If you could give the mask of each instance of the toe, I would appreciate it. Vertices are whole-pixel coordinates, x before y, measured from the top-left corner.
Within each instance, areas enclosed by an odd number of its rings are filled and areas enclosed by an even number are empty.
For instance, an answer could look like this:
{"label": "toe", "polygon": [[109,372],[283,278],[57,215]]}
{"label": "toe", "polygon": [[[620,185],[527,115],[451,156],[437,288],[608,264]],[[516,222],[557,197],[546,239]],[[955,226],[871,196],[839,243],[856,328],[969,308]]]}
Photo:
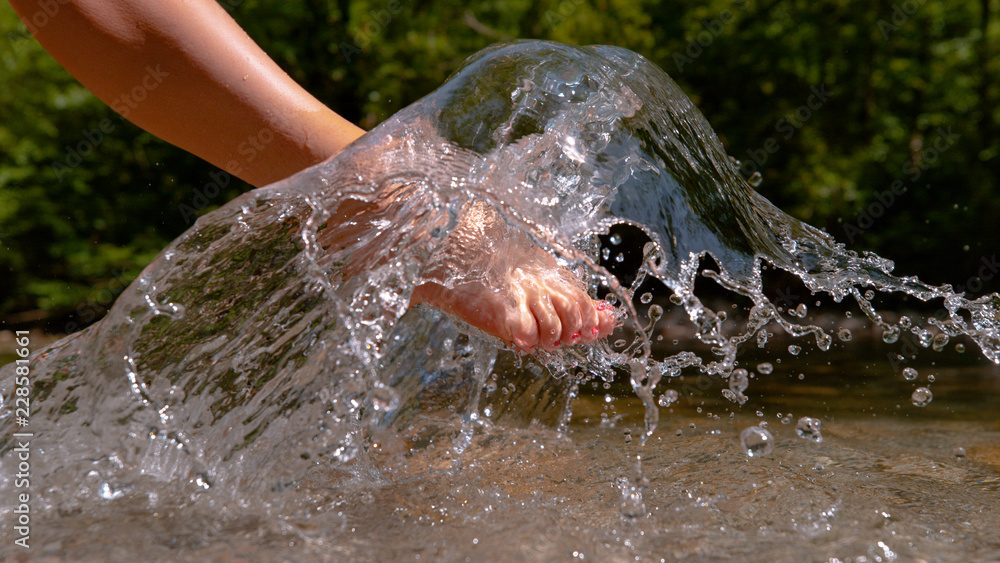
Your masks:
{"label": "toe", "polygon": [[581,324],[580,329],[581,341],[587,343],[593,342],[598,338],[600,318],[597,306],[601,301],[590,300],[588,296],[587,301],[581,307]]}
{"label": "toe", "polygon": [[596,338],[603,338],[609,336],[614,330],[617,324],[617,319],[614,314],[614,310],[612,306],[606,302],[598,301],[596,308],[596,312],[598,316],[598,325],[591,330]]}
{"label": "toe", "polygon": [[579,290],[575,288],[570,288],[564,292],[552,292],[551,298],[555,311],[560,320],[561,328],[559,339],[562,344],[571,345],[581,340],[583,323],[583,314],[582,310],[589,298]]}
{"label": "toe", "polygon": [[533,351],[540,343],[538,328],[538,323],[536,322],[535,315],[522,294],[518,300],[516,308],[512,311],[507,323],[508,341],[513,344],[515,348],[525,351]]}
{"label": "toe", "polygon": [[537,323],[538,329],[538,339],[542,347],[548,349],[553,349],[559,345],[562,332],[561,320],[554,307],[552,298],[548,293],[540,292],[533,298],[529,301],[531,305],[531,310]]}

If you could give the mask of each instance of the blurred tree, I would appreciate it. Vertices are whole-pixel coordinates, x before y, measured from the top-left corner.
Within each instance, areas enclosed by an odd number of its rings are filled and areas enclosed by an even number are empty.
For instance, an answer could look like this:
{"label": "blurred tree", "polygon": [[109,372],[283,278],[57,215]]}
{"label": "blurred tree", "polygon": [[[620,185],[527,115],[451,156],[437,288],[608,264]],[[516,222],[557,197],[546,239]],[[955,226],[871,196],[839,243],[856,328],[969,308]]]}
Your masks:
{"label": "blurred tree", "polygon": [[[197,159],[162,142],[125,121],[76,82],[34,41],[7,4],[0,7],[0,114],[0,263],[5,275],[0,276],[0,310],[9,322],[30,321],[79,310],[91,321],[113,302],[113,297],[188,223],[177,207],[192,198],[192,189],[211,181],[207,167]],[[238,192],[239,188],[212,201],[216,206]],[[49,328],[60,330],[76,328],[82,322]]]}

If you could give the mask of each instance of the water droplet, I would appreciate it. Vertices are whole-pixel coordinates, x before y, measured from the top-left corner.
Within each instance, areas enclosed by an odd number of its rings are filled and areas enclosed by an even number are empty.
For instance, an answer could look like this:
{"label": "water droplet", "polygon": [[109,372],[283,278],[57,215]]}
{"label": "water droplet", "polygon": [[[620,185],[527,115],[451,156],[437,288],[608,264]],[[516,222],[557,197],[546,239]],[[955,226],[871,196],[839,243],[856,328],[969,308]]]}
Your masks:
{"label": "water droplet", "polygon": [[793,355],[798,355],[802,350],[803,349],[799,346],[793,344],[788,346],[788,352]]}
{"label": "water droplet", "polygon": [[611,244],[616,246],[621,244],[622,240],[621,236],[617,234],[614,234],[609,237],[609,241]]}
{"label": "water droplet", "polygon": [[625,443],[627,444],[631,443],[632,439],[632,433],[630,429],[625,429],[623,433]]}
{"label": "water droplet", "polygon": [[850,330],[845,328],[839,329],[837,334],[839,339],[844,342],[848,342],[852,340],[852,334]]}
{"label": "water droplet", "polygon": [[652,242],[648,242],[643,245],[642,252],[644,257],[649,257],[656,249],[656,245]]}
{"label": "water droplet", "polygon": [[763,180],[761,173],[759,171],[755,171],[747,180],[747,183],[751,186],[756,188],[760,186]]}
{"label": "water droplet", "polygon": [[816,339],[817,347],[823,351],[828,351],[832,344],[832,337],[824,333],[816,333]]}
{"label": "water droplet", "polygon": [[490,381],[485,385],[485,389],[488,395],[489,394],[494,393],[497,389],[497,385],[495,381]]}
{"label": "water droplet", "polygon": [[966,452],[964,448],[962,447],[955,447],[952,451],[952,453],[955,457],[960,459],[966,457]]}
{"label": "water droplet", "polygon": [[904,315],[900,317],[899,322],[899,326],[904,329],[908,329],[912,326],[912,322],[909,317]]}
{"label": "water droplet", "polygon": [[647,315],[651,320],[655,321],[661,318],[663,314],[663,310],[662,307],[656,304],[652,304],[649,308]]}
{"label": "water droplet", "polygon": [[965,347],[962,343],[958,343],[957,345],[956,343],[955,349],[957,353],[964,353],[965,351]]}
{"label": "water droplet", "polygon": [[623,253],[619,253],[615,256],[614,260],[619,263],[623,262],[624,258],[624,257]]}
{"label": "water droplet", "polygon": [[774,439],[771,433],[767,430],[758,426],[752,426],[743,430],[740,435],[741,446],[746,453],[748,457],[759,457],[768,455],[773,452],[774,447],[773,444]]}
{"label": "water droplet", "polygon": [[763,348],[766,346],[768,339],[768,334],[766,330],[759,330],[756,335],[757,342],[758,348]]}
{"label": "water droplet", "polygon": [[669,299],[673,304],[677,305],[681,305],[683,302],[683,298],[679,295],[675,293],[671,295],[670,295]]}
{"label": "water droplet", "polygon": [[626,487],[622,487],[622,495],[621,512],[623,516],[632,519],[640,518],[646,514],[641,491],[635,487],[630,486]]}
{"label": "water droplet", "polygon": [[807,306],[803,303],[800,303],[794,311],[794,314],[800,318],[804,318],[807,314],[808,310]]}
{"label": "water droplet", "polygon": [[824,441],[820,431],[821,425],[821,421],[818,419],[810,417],[801,417],[798,421],[796,427],[796,432],[800,437],[808,439],[818,443]]}
{"label": "water droplet", "polygon": [[865,299],[869,300],[869,301],[873,299],[875,296],[875,294],[873,290],[870,289],[866,291],[864,295]]}
{"label": "water droplet", "polygon": [[911,367],[907,367],[902,370],[903,377],[908,381],[914,381],[918,376],[918,371]]}
{"label": "water droplet", "polygon": [[746,369],[739,368],[734,370],[729,377],[729,388],[735,393],[740,394],[748,388],[748,373]]}
{"label": "water droplet", "polygon": [[932,336],[930,332],[926,330],[921,330],[914,328],[912,332],[917,335],[921,347],[926,348],[930,347],[932,343]]}
{"label": "water droplet", "polygon": [[604,260],[608,260],[610,257],[610,248],[606,247],[602,247],[601,254],[601,255]]}
{"label": "water droplet", "polygon": [[623,347],[627,344],[625,339],[619,339],[614,342],[614,347],[619,348]]}
{"label": "water droplet", "polygon": [[606,394],[604,398],[604,402],[606,403],[610,403],[614,401],[614,399],[613,395],[609,394]]}
{"label": "water droplet", "polygon": [[933,383],[936,379],[934,375],[933,374],[929,374],[927,377],[927,381],[931,383]]}
{"label": "water droplet", "polygon": [[927,405],[932,401],[933,397],[932,393],[928,387],[920,387],[915,390],[911,396],[912,403],[916,406],[923,407]]}
{"label": "water droplet", "polygon": [[900,335],[900,328],[895,325],[887,325],[884,329],[882,337],[883,342],[891,344],[895,343],[898,339]]}
{"label": "water droplet", "polygon": [[664,407],[668,407],[678,400],[679,396],[677,391],[672,389],[667,389],[664,393],[660,395],[658,402],[659,406]]}
{"label": "water droplet", "polygon": [[948,335],[944,333],[939,333],[933,337],[932,348],[935,351],[939,351],[943,350],[948,343],[949,339]]}
{"label": "water droplet", "polygon": [[640,298],[640,302],[644,304],[647,304],[651,302],[653,297],[651,293],[647,292],[642,294]]}
{"label": "water droplet", "polygon": [[773,365],[768,362],[759,363],[756,368],[759,373],[763,375],[770,375],[773,371]]}

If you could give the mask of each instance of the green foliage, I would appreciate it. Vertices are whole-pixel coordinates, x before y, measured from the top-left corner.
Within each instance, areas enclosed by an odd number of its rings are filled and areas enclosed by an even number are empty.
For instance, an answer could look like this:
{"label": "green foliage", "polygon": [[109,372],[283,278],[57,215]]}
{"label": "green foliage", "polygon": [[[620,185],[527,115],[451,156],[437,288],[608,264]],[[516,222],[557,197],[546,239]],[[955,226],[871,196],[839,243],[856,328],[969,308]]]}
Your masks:
{"label": "green foliage", "polygon": [[[224,0],[220,2],[289,74],[336,111],[368,129],[435,88],[469,55],[493,42],[517,38],[543,38],[578,44],[610,43],[638,51],[665,69],[694,99],[748,175],[757,170],[763,177],[761,192],[787,210],[860,249],[871,249],[895,259],[901,272],[918,274],[933,282],[966,283],[1000,238],[994,217],[999,216],[998,175],[998,32],[993,1],[867,0],[642,0],[482,0],[470,2],[382,0]],[[7,4],[0,7],[0,203],[0,301],[0,315],[33,310],[72,311],[83,304],[106,303],[109,291],[130,279],[170,240],[190,225],[177,206],[190,204],[214,168],[134,128],[89,94],[31,40]],[[208,211],[248,186],[233,184],[200,212]],[[885,192],[900,180],[907,190],[886,205]]]}
{"label": "green foliage", "polygon": [[[129,124],[68,75],[31,37],[7,4],[0,7],[0,116],[0,273],[0,314],[27,311],[57,313],[86,311],[90,323],[166,244],[188,226],[177,206],[192,199],[192,189],[209,182],[209,166]],[[219,205],[227,199],[221,195],[213,204]]]}

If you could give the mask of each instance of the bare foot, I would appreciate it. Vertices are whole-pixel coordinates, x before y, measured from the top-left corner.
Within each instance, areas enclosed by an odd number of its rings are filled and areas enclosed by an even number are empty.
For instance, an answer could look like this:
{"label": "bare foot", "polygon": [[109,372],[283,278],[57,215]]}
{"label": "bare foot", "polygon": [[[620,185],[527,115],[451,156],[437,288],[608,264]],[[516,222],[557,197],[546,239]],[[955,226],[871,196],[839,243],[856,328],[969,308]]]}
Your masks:
{"label": "bare foot", "polygon": [[[424,276],[424,282],[414,289],[410,305],[425,303],[443,310],[521,350],[530,351],[538,348],[553,350],[560,346],[591,342],[609,335],[617,324],[611,306],[604,302],[590,299],[582,282],[557,264],[552,256],[533,245],[523,233],[509,228],[492,207],[484,203],[476,203],[463,210],[458,226],[449,234]],[[339,268],[344,280],[351,280],[386,257],[385,250],[398,244],[400,236],[412,236],[418,239],[430,235],[383,227],[387,224],[423,225],[422,212],[433,203],[424,205],[414,200],[422,194],[402,184],[388,188],[377,201],[368,203],[347,199],[318,234],[319,243],[344,263]]]}
{"label": "bare foot", "polygon": [[562,271],[539,271],[518,267],[509,273],[509,286],[504,290],[494,291],[479,282],[469,282],[450,289],[435,283],[425,283],[417,287],[411,299],[412,304],[427,303],[443,310],[521,350],[530,351],[538,347],[552,351],[559,346],[591,342],[609,335],[616,325],[610,306],[603,302],[593,300],[575,283],[564,278]]}
{"label": "bare foot", "polygon": [[490,206],[481,203],[473,205],[463,213],[458,227],[445,241],[445,257],[430,277],[441,279],[469,279],[469,269],[483,269],[475,273],[490,279],[495,290],[475,278],[464,283],[456,283],[451,289],[433,281],[416,287],[410,304],[426,303],[443,310],[521,350],[529,351],[539,348],[553,350],[560,346],[591,342],[610,335],[617,322],[607,302],[591,300],[580,281],[556,264],[552,257],[531,244],[523,234],[510,231]]}

